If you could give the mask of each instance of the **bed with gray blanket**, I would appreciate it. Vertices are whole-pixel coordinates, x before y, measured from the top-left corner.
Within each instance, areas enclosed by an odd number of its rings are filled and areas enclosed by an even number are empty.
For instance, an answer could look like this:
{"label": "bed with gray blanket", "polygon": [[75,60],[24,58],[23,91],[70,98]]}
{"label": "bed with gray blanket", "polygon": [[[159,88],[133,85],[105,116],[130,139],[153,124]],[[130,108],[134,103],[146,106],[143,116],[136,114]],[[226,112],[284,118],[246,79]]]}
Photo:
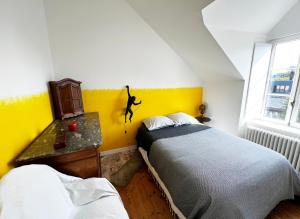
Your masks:
{"label": "bed with gray blanket", "polygon": [[149,132],[143,126],[138,130],[137,141],[139,146],[149,145],[145,148],[148,152],[149,161],[167,188],[176,206],[183,214],[187,218],[222,218],[226,219],[253,218],[265,218],[268,214],[280,201],[288,199],[294,199],[294,196],[300,194],[300,180],[298,175],[285,157],[278,153],[269,149],[246,140],[233,136],[227,134],[219,130],[205,126],[197,125],[187,125],[189,126],[171,127]]}

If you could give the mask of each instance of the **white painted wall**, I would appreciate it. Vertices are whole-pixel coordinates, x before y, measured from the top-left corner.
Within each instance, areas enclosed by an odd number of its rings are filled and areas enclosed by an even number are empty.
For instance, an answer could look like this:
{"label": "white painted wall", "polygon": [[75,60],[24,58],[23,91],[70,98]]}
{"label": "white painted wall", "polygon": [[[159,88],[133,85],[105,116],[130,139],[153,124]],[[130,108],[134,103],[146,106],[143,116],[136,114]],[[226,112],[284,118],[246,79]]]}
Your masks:
{"label": "white painted wall", "polygon": [[290,9],[287,13],[268,34],[268,40],[276,39],[285,37],[297,34],[300,34],[300,21],[299,23],[300,17],[300,3],[298,0],[298,2],[294,7]]}
{"label": "white painted wall", "polygon": [[203,81],[212,80],[242,79],[240,74],[204,25],[201,10],[214,0],[190,0],[186,1],[182,0],[127,0],[138,13],[184,60],[191,66],[192,70],[200,76]]}
{"label": "white painted wall", "polygon": [[[240,78],[235,69],[209,33],[202,22],[200,12],[203,6],[194,1],[190,1],[181,12],[182,2],[174,1],[175,8],[169,13],[163,14],[167,7],[158,11],[160,2],[156,0],[153,9],[148,10],[138,3],[134,3],[142,17],[147,19],[147,24],[125,0],[82,1],[78,0],[44,0],[47,19],[46,23],[42,0],[29,0],[25,1],[9,0],[2,0],[0,4],[0,27],[3,31],[0,36],[0,75],[5,79],[0,81],[0,98],[6,97],[32,94],[46,90],[46,83],[54,77],[51,62],[51,55],[49,51],[47,25],[51,44],[56,79],[71,77],[83,81],[83,88],[119,88],[127,84],[137,87],[186,87],[203,85],[205,89],[205,101],[209,103],[208,114],[214,119],[210,124],[236,135],[237,131],[243,85],[243,81],[233,80],[222,80],[226,78]],[[168,23],[172,21],[172,17],[177,21],[181,21],[176,27],[172,22],[164,33]],[[186,23],[201,25],[196,30]],[[157,20],[152,13],[156,11],[158,16]],[[201,39],[194,44],[198,35]],[[201,78],[207,79],[202,85]],[[162,20],[162,26],[157,22]],[[235,56],[239,55],[238,48]],[[174,18],[176,14],[181,16]],[[171,38],[172,34],[176,37]]]}
{"label": "white painted wall", "polygon": [[85,1],[79,0],[45,0],[45,7],[48,20],[49,36],[52,50],[56,79],[68,77],[83,81],[83,88],[93,89],[106,88],[120,88],[127,84],[137,87],[145,88],[162,87],[184,87],[197,86],[201,85],[201,81],[198,75],[193,72],[189,67],[136,13],[125,0],[104,0],[100,1],[96,0]]}
{"label": "white painted wall", "polygon": [[244,81],[238,80],[231,80],[229,81],[215,81],[205,82],[204,89],[204,100],[208,105],[207,111],[206,115],[213,120],[207,124],[211,126],[225,131],[234,135],[237,135],[239,130],[239,119],[241,108],[242,99],[243,93]]}
{"label": "white painted wall", "polygon": [[47,81],[53,79],[53,71],[46,24],[44,8],[42,0],[28,0],[24,1],[14,0],[0,0],[0,28],[1,32],[0,37],[0,74],[1,78],[0,83],[0,99],[11,97],[30,95],[45,91],[47,90]]}
{"label": "white painted wall", "polygon": [[[208,124],[233,134],[238,134],[238,125],[243,88],[243,82],[234,80],[241,80],[242,76],[215,39],[204,24],[201,11],[212,0],[191,0],[187,1],[177,0],[146,0],[142,1],[138,0],[127,0],[145,21],[182,57],[201,78],[203,81],[205,100],[208,105],[208,114],[212,117],[212,121]],[[236,56],[240,55],[240,48],[236,48]],[[238,43],[238,46],[243,45],[244,41]],[[232,42],[232,45],[235,46],[237,42]]]}

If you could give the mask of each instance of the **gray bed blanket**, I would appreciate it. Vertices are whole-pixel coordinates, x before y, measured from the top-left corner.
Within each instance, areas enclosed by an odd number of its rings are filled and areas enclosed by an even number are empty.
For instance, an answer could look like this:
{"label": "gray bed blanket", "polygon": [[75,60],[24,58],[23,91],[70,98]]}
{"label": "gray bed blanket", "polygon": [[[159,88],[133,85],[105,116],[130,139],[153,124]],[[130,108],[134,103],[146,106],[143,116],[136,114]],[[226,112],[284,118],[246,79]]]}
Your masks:
{"label": "gray bed blanket", "polygon": [[278,153],[262,146],[240,138],[232,136],[213,128],[202,131],[186,135],[156,140],[152,145],[149,156],[151,163],[168,189],[176,205],[187,218],[237,219],[242,218],[265,218],[272,209],[281,201],[287,199],[293,199],[295,195],[300,195],[300,180],[298,175],[285,157]]}

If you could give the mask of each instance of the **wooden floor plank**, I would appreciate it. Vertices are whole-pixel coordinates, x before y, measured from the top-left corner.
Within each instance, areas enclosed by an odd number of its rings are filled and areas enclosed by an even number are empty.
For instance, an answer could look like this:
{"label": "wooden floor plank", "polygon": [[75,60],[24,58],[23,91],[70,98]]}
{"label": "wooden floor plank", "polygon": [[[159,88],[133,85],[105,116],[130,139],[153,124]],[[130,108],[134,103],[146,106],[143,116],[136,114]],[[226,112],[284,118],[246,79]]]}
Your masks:
{"label": "wooden floor plank", "polygon": [[166,201],[162,196],[159,190],[156,186],[151,177],[149,176],[146,168],[143,168],[135,174],[135,175],[128,186],[124,188],[120,187],[117,187],[122,199],[125,206],[131,219],[154,219],[152,218],[159,219],[171,219],[172,217],[169,211],[169,208]]}
{"label": "wooden floor plank", "polygon": [[[172,219],[167,203],[159,190],[156,186],[153,180],[148,173],[146,167],[145,167],[137,172],[127,187],[117,187],[122,199],[125,206],[131,219]],[[300,203],[293,201],[283,201],[270,213],[267,219],[300,219]]]}

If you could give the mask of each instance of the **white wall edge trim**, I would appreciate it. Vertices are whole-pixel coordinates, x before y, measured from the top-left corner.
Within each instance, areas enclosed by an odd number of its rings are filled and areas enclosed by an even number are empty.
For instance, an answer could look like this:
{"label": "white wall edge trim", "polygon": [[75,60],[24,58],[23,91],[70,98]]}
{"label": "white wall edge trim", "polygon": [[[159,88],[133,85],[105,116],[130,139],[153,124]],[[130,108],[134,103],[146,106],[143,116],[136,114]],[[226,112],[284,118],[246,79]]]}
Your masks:
{"label": "white wall edge trim", "polygon": [[129,151],[138,149],[137,148],[137,145],[131,145],[131,146],[119,148],[105,151],[101,152],[100,151],[100,156],[102,157],[112,155],[117,153]]}

